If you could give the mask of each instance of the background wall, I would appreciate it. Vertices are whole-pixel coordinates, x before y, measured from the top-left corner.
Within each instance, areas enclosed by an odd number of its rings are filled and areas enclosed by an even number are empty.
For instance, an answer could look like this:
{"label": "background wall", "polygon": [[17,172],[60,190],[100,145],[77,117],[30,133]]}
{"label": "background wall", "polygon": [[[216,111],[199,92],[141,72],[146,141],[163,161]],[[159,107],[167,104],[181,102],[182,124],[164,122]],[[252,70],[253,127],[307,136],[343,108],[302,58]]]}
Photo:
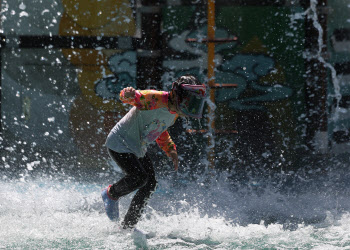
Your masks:
{"label": "background wall", "polygon": [[[170,0],[162,5],[142,6],[141,1],[120,0],[88,1],[84,0],[40,1],[6,1],[1,2],[1,27],[8,44],[2,51],[2,89],[1,93],[2,145],[6,159],[10,159],[12,151],[22,155],[18,161],[22,164],[47,155],[55,155],[75,158],[89,165],[96,165],[107,156],[103,144],[110,129],[130,108],[118,101],[118,92],[126,86],[158,88],[167,90],[178,76],[189,73],[196,75],[203,82],[207,82],[207,49],[204,43],[186,43],[187,38],[204,39],[207,35],[206,6],[202,4],[180,4]],[[305,77],[308,73],[306,68],[305,37],[309,36],[305,29],[305,19],[312,16],[296,2],[292,1],[280,4],[221,4],[219,0],[216,11],[216,38],[231,38],[237,35],[238,41],[216,45],[216,83],[238,83],[237,89],[220,89],[216,91],[216,127],[222,130],[238,130],[237,134],[215,134],[216,145],[217,167],[227,168],[227,161],[243,165],[255,162],[263,163],[272,168],[278,168],[282,162],[285,168],[294,168],[301,155],[314,154],[307,146],[306,129],[308,125],[305,94]],[[349,145],[349,48],[350,9],[347,1],[329,1],[327,28],[328,68],[328,137],[327,154],[347,154]],[[147,79],[140,83],[142,68],[140,56],[146,51],[137,48],[109,49],[104,47],[88,48],[75,47],[62,49],[50,48],[23,49],[18,46],[17,36],[63,36],[124,37],[127,44],[133,39],[140,39],[140,45],[154,42],[143,38],[142,15],[155,11],[160,18],[161,33],[156,39],[161,45],[159,57],[161,61],[160,80]],[[206,164],[207,144],[207,134],[186,134],[186,129],[207,128],[207,120],[199,121],[178,121],[170,131],[187,166]],[[154,144],[149,151],[164,163],[169,163]],[[339,104],[336,97],[338,92],[343,96]],[[338,75],[332,77],[332,68]]]}

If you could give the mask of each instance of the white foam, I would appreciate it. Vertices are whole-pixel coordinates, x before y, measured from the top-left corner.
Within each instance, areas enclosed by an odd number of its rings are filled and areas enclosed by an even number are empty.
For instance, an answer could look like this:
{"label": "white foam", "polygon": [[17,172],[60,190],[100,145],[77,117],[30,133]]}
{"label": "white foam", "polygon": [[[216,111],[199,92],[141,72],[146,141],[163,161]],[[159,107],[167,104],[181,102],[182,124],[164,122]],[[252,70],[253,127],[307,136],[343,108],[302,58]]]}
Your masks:
{"label": "white foam", "polygon": [[[232,191],[222,182],[211,184],[210,188],[195,183],[186,183],[187,187],[169,192],[156,192],[151,200],[145,216],[138,224],[139,229],[155,233],[155,237],[148,239],[148,246],[152,248],[170,247],[183,249],[204,248],[212,247],[221,249],[234,248],[281,248],[285,247],[304,248],[311,246],[317,248],[345,246],[350,243],[350,217],[349,213],[337,214],[335,206],[335,200],[324,194],[308,192],[296,197],[292,197],[274,192],[267,187],[261,195],[253,194],[246,195],[244,190]],[[136,247],[130,234],[121,233],[118,225],[108,220],[104,212],[100,194],[102,187],[96,184],[86,184],[65,181],[61,182],[49,178],[44,180],[0,182],[0,219],[1,223],[0,234],[0,247],[42,249],[54,246],[64,248],[118,248],[128,249]],[[308,225],[300,221],[293,222],[292,219],[299,216],[308,220],[318,216],[319,220]],[[131,196],[121,199],[121,215],[124,215],[129,204]],[[346,200],[340,198],[336,201],[343,207],[349,206]],[[276,218],[275,222],[265,223],[272,217]],[[172,188],[163,184],[163,190]],[[285,217],[291,218],[291,224]]]}

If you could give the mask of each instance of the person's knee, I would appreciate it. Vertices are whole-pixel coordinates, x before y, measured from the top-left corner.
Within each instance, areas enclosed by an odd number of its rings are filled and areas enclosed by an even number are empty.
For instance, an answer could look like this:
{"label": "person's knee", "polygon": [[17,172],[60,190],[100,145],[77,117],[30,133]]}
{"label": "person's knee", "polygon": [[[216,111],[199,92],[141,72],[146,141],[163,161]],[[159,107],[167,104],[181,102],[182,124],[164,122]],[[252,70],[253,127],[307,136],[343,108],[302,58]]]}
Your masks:
{"label": "person's knee", "polygon": [[143,174],[140,174],[136,176],[135,175],[134,184],[137,188],[140,188],[144,186],[148,183],[149,178],[147,174],[145,173],[141,173]]}
{"label": "person's knee", "polygon": [[144,175],[138,175],[135,181],[135,185],[139,188],[146,188],[150,191],[155,191],[157,186],[157,181],[154,176],[150,176],[146,174],[142,174]]}

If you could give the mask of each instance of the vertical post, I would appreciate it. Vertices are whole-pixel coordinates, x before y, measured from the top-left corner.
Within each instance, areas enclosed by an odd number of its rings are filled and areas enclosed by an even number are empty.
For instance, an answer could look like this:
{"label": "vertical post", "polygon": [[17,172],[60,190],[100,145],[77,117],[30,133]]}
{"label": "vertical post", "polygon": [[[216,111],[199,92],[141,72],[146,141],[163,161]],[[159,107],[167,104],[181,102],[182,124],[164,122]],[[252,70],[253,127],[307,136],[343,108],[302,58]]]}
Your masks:
{"label": "vertical post", "polygon": [[141,89],[152,87],[160,89],[161,87],[162,63],[162,55],[161,51],[162,45],[161,22],[161,7],[159,1],[155,0],[141,0],[141,5],[139,9],[138,9],[141,13],[141,42],[140,47],[137,51],[137,87]]}
{"label": "vertical post", "polygon": [[[208,38],[208,44],[207,42],[208,48],[208,72],[207,70],[208,83],[210,91],[210,100],[215,103],[215,61],[214,62],[215,56],[215,0],[208,0],[207,18],[208,20],[207,28]],[[209,147],[208,158],[211,168],[214,168],[215,164],[215,142],[213,137],[209,135],[208,141],[209,139]],[[209,131],[215,134],[215,111],[209,107]]]}
{"label": "vertical post", "polygon": [[[328,82],[326,65],[319,58],[311,57],[306,59],[306,76],[305,95],[307,119],[306,138],[306,142],[310,150],[320,153],[327,153],[328,147],[328,134],[327,130],[328,126],[327,111],[327,88]],[[323,31],[321,31],[316,28],[313,19],[307,16],[305,20],[305,50],[311,54],[309,55],[317,55],[320,46],[319,42],[322,41],[321,57],[325,58],[327,51],[327,0],[318,0],[316,10],[317,19]],[[303,0],[301,3],[305,9],[310,8],[311,4],[311,0]],[[323,36],[319,38],[321,32],[323,32]]]}

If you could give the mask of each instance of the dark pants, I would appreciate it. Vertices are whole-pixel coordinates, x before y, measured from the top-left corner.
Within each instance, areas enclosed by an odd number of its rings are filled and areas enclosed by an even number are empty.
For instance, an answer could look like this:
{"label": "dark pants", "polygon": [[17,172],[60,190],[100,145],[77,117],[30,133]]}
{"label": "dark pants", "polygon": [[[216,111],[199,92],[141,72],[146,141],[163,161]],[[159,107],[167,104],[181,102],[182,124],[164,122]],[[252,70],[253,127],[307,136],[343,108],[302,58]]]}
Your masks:
{"label": "dark pants", "polygon": [[118,199],[123,196],[128,194],[138,189],[138,190],[131,202],[130,206],[122,224],[123,224],[123,228],[133,228],[137,223],[140,218],[148,200],[156,189],[157,183],[153,166],[151,161],[147,154],[142,158],[137,158],[133,153],[118,153],[110,149],[107,149],[111,157],[125,173],[124,177],[116,183],[111,186],[110,191],[110,195],[114,198]]}

